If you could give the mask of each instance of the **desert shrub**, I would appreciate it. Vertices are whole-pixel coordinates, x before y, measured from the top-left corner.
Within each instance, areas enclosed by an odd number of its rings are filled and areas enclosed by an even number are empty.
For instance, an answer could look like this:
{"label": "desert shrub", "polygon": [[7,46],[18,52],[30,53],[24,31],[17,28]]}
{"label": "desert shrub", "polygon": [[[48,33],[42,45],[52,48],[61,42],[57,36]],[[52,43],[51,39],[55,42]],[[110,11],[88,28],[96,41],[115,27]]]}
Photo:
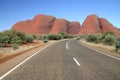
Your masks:
{"label": "desert shrub", "polygon": [[5,30],[7,31],[3,31],[3,33],[9,36],[10,40],[9,44],[11,41],[11,39],[17,36],[20,37],[23,43],[26,42],[26,38],[25,33],[19,31],[13,30]]}
{"label": "desert shrub", "polygon": [[39,37],[38,35],[38,40],[43,40],[43,36],[41,34]]}
{"label": "desert shrub", "polygon": [[116,53],[120,48],[120,41],[118,41],[115,43]]}
{"label": "desert shrub", "polygon": [[9,42],[9,38],[10,40],[9,36],[5,35],[7,34],[1,33],[0,34],[0,46],[6,46]]}
{"label": "desert shrub", "polygon": [[42,39],[48,39],[48,36],[46,35],[42,35]]}
{"label": "desert shrub", "polygon": [[34,39],[37,40],[38,40],[39,36],[35,35],[33,35]]}
{"label": "desert shrub", "polygon": [[18,36],[16,36],[11,39],[11,43],[16,44],[21,44],[22,41],[20,37]]}
{"label": "desert shrub", "polygon": [[64,39],[65,38],[68,38],[68,34],[64,32],[59,32],[58,34],[62,35]]}
{"label": "desert shrub", "polygon": [[26,35],[26,41],[29,42],[33,42],[34,38],[33,35]]}
{"label": "desert shrub", "polygon": [[62,35],[58,34],[48,34],[47,37],[47,39],[52,40],[59,40],[63,38]]}
{"label": "desert shrub", "polygon": [[17,36],[15,33],[17,31],[13,30],[5,30],[7,31],[3,31],[3,33],[9,36],[10,40],[14,37]]}
{"label": "desert shrub", "polygon": [[106,32],[102,35],[101,39],[105,39],[106,36],[109,35],[115,36],[113,32],[112,31],[108,31]]}
{"label": "desert shrub", "polygon": [[47,39],[43,39],[43,42],[46,43],[50,40]]}
{"label": "desert shrub", "polygon": [[14,49],[12,50],[16,50],[20,48],[19,47],[17,44],[13,44],[12,48]]}
{"label": "desert shrub", "polygon": [[16,32],[15,34],[19,37],[21,38],[21,42],[23,43],[26,42],[26,37],[25,33],[17,31]]}
{"label": "desert shrub", "polygon": [[102,41],[101,37],[102,39],[102,34],[97,34],[95,35],[97,39],[97,40],[93,42],[98,43],[102,42]]}
{"label": "desert shrub", "polygon": [[107,34],[103,40],[102,38],[103,43],[107,45],[113,45],[115,42],[115,37],[113,35],[109,34]]}
{"label": "desert shrub", "polygon": [[91,42],[96,42],[97,40],[97,36],[90,34],[92,35],[87,35],[85,38],[86,41]]}

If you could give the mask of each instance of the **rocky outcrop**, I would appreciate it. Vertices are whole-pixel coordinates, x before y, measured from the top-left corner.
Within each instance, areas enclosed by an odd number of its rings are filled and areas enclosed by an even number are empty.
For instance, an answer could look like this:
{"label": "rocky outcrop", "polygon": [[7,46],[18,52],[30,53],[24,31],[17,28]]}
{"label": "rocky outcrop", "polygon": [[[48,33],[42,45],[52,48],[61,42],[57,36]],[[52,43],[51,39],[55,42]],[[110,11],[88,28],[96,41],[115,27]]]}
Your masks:
{"label": "rocky outcrop", "polygon": [[33,21],[32,20],[28,20],[26,21],[21,21],[16,23],[12,28],[13,29],[27,33],[30,33],[30,29],[32,25]]}
{"label": "rocky outcrop", "polygon": [[78,34],[80,32],[80,28],[81,26],[79,22],[70,22],[69,26],[68,24],[67,33],[70,34]]}
{"label": "rocky outcrop", "polygon": [[40,15],[38,15],[34,17],[33,22],[33,26],[31,28],[33,29],[31,30],[35,32],[32,33],[37,34],[35,33],[40,34],[48,34],[50,31],[52,27],[52,25],[54,21],[56,18],[52,16]]}
{"label": "rocky outcrop", "polygon": [[87,16],[87,17],[83,23],[81,28],[81,26],[79,22],[71,22],[67,20],[63,19],[57,19],[53,16],[49,16],[41,14],[40,15],[36,15],[33,19],[33,20],[22,21],[18,22],[14,25],[13,25],[12,29],[24,32],[24,33],[33,34],[38,34],[36,35],[44,34],[48,34],[50,33],[55,34],[59,32],[64,32],[70,34],[75,34],[79,35],[90,34],[103,33],[108,31],[112,31],[115,35],[119,35],[120,33],[120,31],[116,28],[108,21],[104,18],[100,18],[96,15],[91,15]]}
{"label": "rocky outcrop", "polygon": [[99,19],[97,15],[89,15],[91,16],[87,16],[87,17],[83,23],[81,29],[80,30],[80,34],[90,34],[101,33],[101,29],[99,23]]}
{"label": "rocky outcrop", "polygon": [[56,19],[54,22],[50,33],[55,34],[59,32],[65,32],[66,33],[67,32],[67,28],[69,24],[69,21],[68,21],[64,19]]}
{"label": "rocky outcrop", "polygon": [[115,35],[119,35],[120,34],[119,30],[114,27],[111,23],[104,18],[100,18],[99,21],[100,19],[100,25],[102,32],[103,33],[108,31],[112,31]]}
{"label": "rocky outcrop", "polygon": [[[21,31],[25,33],[32,34],[38,34],[36,35],[42,34],[46,34],[50,33],[55,34],[59,32],[63,32],[67,33],[67,31],[71,34],[76,34],[78,33],[78,29],[80,29],[77,27],[81,27],[80,26],[78,22],[73,23],[73,22],[71,23],[68,21],[64,19],[56,19],[56,18],[52,16],[49,16],[41,14],[36,16],[33,18],[33,20],[22,21],[17,23],[14,25],[13,25],[12,29]],[[74,29],[74,31],[70,30],[73,29]]]}
{"label": "rocky outcrop", "polygon": [[120,33],[118,30],[119,29],[117,29],[108,21],[104,18],[100,18],[96,15],[91,15],[87,16],[87,17],[83,23],[81,28],[80,29],[79,35],[90,34],[103,33],[107,32],[108,31],[112,31],[115,35],[119,35]]}

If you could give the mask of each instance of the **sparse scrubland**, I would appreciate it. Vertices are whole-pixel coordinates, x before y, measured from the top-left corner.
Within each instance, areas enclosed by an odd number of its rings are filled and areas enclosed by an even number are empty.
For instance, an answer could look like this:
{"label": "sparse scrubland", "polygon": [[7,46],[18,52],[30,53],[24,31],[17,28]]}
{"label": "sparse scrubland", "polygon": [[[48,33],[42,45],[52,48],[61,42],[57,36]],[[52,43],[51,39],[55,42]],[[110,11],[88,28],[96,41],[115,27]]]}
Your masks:
{"label": "sparse scrubland", "polygon": [[[52,34],[38,35],[34,35],[26,34],[22,32],[14,30],[5,30],[7,31],[0,32],[0,55],[3,55],[7,53],[11,53],[16,51],[17,49],[17,51],[21,50],[25,50],[22,48],[30,48],[40,44],[44,44],[48,42],[49,41],[54,40],[58,40],[70,38],[74,38],[76,36],[72,35],[62,32],[57,33],[59,34]],[[31,46],[29,45],[30,43],[31,45]]]}
{"label": "sparse scrubland", "polygon": [[[115,36],[113,32],[109,31],[103,34],[90,34],[85,36],[84,40],[90,45],[98,47],[98,48],[106,50],[112,52],[119,53],[120,55],[120,36]],[[89,44],[89,43],[93,43],[94,44]]]}

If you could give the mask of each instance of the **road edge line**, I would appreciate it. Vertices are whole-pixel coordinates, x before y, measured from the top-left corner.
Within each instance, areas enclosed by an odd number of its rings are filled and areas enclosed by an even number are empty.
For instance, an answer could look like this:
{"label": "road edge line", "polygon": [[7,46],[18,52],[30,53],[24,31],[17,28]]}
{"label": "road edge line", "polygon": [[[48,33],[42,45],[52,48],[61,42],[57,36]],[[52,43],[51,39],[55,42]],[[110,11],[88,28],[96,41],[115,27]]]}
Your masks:
{"label": "road edge line", "polygon": [[66,43],[66,49],[70,49],[68,47],[68,45],[70,42],[70,41],[69,39]]}
{"label": "road edge line", "polygon": [[120,61],[120,58],[118,58],[114,56],[108,54],[95,49],[87,46],[80,42],[81,45],[85,47],[95,51],[107,56]]}
{"label": "road edge line", "polygon": [[10,70],[1,76],[0,79],[1,80],[13,71],[26,62],[34,56],[43,50],[50,46],[54,44],[55,43],[51,44],[47,46],[46,46],[33,54],[33,55],[30,56],[21,62]]}

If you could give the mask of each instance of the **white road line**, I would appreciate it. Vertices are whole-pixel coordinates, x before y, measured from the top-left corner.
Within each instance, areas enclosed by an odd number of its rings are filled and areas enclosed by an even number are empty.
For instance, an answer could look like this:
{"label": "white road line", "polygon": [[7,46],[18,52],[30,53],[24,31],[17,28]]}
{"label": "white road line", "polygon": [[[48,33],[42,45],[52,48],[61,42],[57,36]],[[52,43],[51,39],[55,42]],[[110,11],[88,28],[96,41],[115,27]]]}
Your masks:
{"label": "white road line", "polygon": [[81,45],[95,51],[107,56],[113,58],[117,60],[120,60],[120,58],[118,58],[114,56],[110,55],[106,53],[104,53],[95,49],[92,48],[84,45],[82,43]]}
{"label": "white road line", "polygon": [[80,66],[80,63],[76,60],[77,59],[73,57],[74,62],[75,61],[78,66]]}
{"label": "white road line", "polygon": [[1,80],[8,75],[13,71],[23,64],[31,58],[37,54],[41,51],[50,46],[50,45],[47,46],[41,49],[29,57],[27,58],[16,66],[10,70],[2,76],[1,75],[0,79]]}
{"label": "white road line", "polygon": [[66,41],[66,49],[68,49],[68,45],[70,41],[70,39],[67,43]]}

